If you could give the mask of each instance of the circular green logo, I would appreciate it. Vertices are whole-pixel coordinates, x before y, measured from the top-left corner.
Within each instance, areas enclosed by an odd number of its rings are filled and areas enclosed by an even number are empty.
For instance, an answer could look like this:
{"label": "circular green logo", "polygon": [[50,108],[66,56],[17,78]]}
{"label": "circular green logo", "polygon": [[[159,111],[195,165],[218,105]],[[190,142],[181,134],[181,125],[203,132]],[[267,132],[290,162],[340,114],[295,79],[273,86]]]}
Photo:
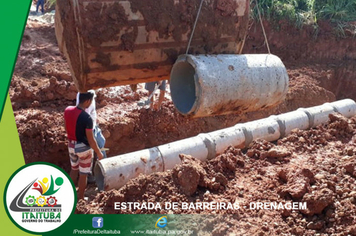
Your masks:
{"label": "circular green logo", "polygon": [[48,163],[38,162],[26,165],[18,169],[9,179],[5,188],[4,195],[4,205],[7,213],[12,222],[21,229],[27,232],[38,234],[51,231],[61,226],[69,217],[73,212],[75,207],[76,199],[75,189],[73,184],[68,175],[63,170],[56,166]]}

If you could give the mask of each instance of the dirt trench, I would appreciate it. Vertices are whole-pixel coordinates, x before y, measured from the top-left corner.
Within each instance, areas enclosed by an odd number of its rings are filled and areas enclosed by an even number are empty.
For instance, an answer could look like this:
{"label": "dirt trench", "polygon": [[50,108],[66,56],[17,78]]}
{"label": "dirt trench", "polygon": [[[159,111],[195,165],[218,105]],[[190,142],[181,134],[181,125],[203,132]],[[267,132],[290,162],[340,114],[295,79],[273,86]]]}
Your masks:
{"label": "dirt trench", "polygon": [[[347,98],[356,99],[356,93],[353,91],[356,85],[355,74],[356,63],[355,65],[356,53],[355,32],[346,32],[346,36],[342,38],[336,36],[336,32],[335,25],[324,21],[318,22],[319,26],[317,29],[313,26],[304,26],[300,29],[284,20],[271,23],[263,20],[271,53],[279,56],[286,66],[292,80],[295,79],[299,80],[304,84],[308,84],[301,81],[304,79],[312,79],[315,84],[333,93],[337,100]],[[268,53],[268,52],[259,22],[252,22],[246,40],[243,53]]]}
{"label": "dirt trench", "polygon": [[[290,88],[285,101],[276,108],[260,112],[203,118],[191,120],[178,114],[169,98],[169,93],[160,112],[152,112],[136,104],[140,99],[144,99],[147,94],[140,84],[137,93],[133,93],[127,85],[117,88],[99,89],[97,103],[100,125],[107,140],[106,146],[111,150],[107,155],[112,156],[158,145],[193,136],[203,132],[207,132],[231,126],[235,124],[297,109],[297,108],[313,106],[347,97],[356,99],[353,89],[355,85],[353,81],[355,61],[344,57],[328,59],[323,58],[320,49],[316,48],[316,52],[310,51],[310,55],[319,55],[310,58],[298,57],[293,55],[305,55],[303,51],[313,49],[313,45],[327,45],[331,48],[339,48],[343,53],[346,49],[341,45],[348,45],[351,53],[353,38],[340,39],[336,40],[330,36],[328,31],[320,32],[320,37],[315,42],[312,34],[307,31],[301,31],[288,27],[283,31],[276,32],[272,26],[266,25],[267,32],[270,36],[271,51],[283,59],[290,78]],[[53,25],[28,20],[10,88],[10,93],[26,162],[41,161],[50,161],[69,170],[65,133],[63,125],[62,113],[66,106],[73,104],[76,92],[75,86],[71,79],[69,68],[63,56],[59,51],[56,42]],[[262,31],[258,27],[251,29],[247,38],[244,53],[265,53],[266,49],[257,45],[263,45]],[[292,34],[295,36],[287,38],[285,34]],[[330,53],[326,52],[325,57],[330,57]],[[339,55],[335,52],[332,56]],[[278,40],[278,44],[272,43]],[[288,47],[293,44],[293,48]],[[313,44],[309,47],[304,46]]]}
{"label": "dirt trench", "polygon": [[[199,235],[208,230],[214,235],[243,235],[252,233],[258,235],[278,235],[282,233],[289,235],[313,235],[317,233],[329,235],[356,235],[356,226],[356,117],[349,119],[337,114],[331,114],[329,124],[305,131],[295,130],[288,136],[274,143],[261,140],[254,141],[247,150],[242,150],[229,147],[225,152],[214,159],[204,163],[190,156],[181,155],[182,163],[171,170],[146,176],[142,175],[130,181],[119,190],[113,190],[98,193],[88,202],[81,200],[77,206],[76,213],[93,214],[209,214],[225,216],[223,222],[217,216],[211,223],[211,219],[200,222],[198,227],[188,227]],[[164,206],[166,202],[177,202],[177,209],[161,208],[148,209],[122,208],[114,211],[114,204],[136,202],[141,204],[154,203]],[[253,204],[257,202],[268,204],[274,203],[285,204],[294,202],[306,203],[305,208],[296,210],[286,209],[255,209]],[[184,207],[183,203],[204,204],[214,202],[239,205],[239,209],[191,207]]]}
{"label": "dirt trench", "polygon": [[[241,204],[259,200],[284,202],[299,200],[310,202],[312,207],[304,212],[247,211],[243,210],[236,212],[220,212],[182,211],[173,213],[194,213],[227,214],[223,224],[218,220],[208,223],[205,229],[215,235],[225,235],[229,233],[246,234],[278,234],[311,235],[315,233],[347,235],[356,235],[355,223],[355,162],[355,139],[354,134],[355,118],[349,119],[335,116],[330,124],[311,131],[296,131],[290,136],[275,143],[269,143],[259,140],[248,150],[239,150],[231,147],[222,155],[207,163],[200,163],[192,157],[182,157],[186,162],[171,172],[159,173],[146,177],[141,176],[129,183],[120,190],[100,193],[93,191],[90,196],[90,202],[80,202],[77,208],[77,213],[151,213],[149,212],[128,212],[114,211],[110,205],[114,201],[132,200],[143,201],[164,201],[169,200],[165,192],[170,193],[180,201],[241,201]],[[147,93],[140,84],[137,91],[133,93],[128,86],[101,89],[97,91],[97,107],[100,125],[107,140],[108,153],[109,157],[166,143],[223,128],[239,123],[294,110],[301,107],[309,107],[344,98],[356,99],[355,86],[356,47],[353,37],[337,38],[333,36],[333,31],[326,23],[320,30],[316,40],[313,30],[307,27],[299,30],[281,21],[280,27],[265,23],[272,53],[280,57],[286,66],[290,79],[290,87],[285,101],[273,109],[244,114],[203,118],[191,120],[177,113],[167,93],[161,110],[156,113],[137,105],[138,100],[147,98]],[[28,20],[10,88],[10,95],[26,164],[36,161],[52,162],[69,171],[69,164],[63,118],[63,112],[66,106],[74,104],[76,89],[71,79],[68,65],[55,42],[54,25]],[[265,53],[263,34],[255,22],[249,32],[243,53]],[[187,186],[188,195],[182,189],[184,184],[177,179],[179,171],[189,171],[195,175],[203,176],[203,180],[196,187]],[[139,186],[144,186],[145,192],[136,193],[132,190]],[[279,156],[272,150],[280,150],[284,157]],[[189,170],[186,165],[194,167]]]}

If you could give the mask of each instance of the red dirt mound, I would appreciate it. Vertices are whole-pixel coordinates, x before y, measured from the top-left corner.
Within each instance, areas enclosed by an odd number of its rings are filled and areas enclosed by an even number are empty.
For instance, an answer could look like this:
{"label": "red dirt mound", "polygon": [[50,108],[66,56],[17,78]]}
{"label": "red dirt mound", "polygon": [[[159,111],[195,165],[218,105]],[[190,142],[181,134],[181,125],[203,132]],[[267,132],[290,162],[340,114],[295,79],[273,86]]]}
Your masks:
{"label": "red dirt mound", "polygon": [[[312,235],[317,233],[328,234],[354,234],[356,229],[356,118],[348,119],[336,113],[330,115],[330,123],[307,131],[295,130],[288,136],[274,143],[261,140],[255,140],[247,150],[241,150],[230,147],[221,155],[207,162],[203,163],[190,156],[181,155],[182,163],[172,170],[162,173],[157,173],[146,176],[142,175],[130,181],[121,189],[98,193],[92,201],[88,202],[82,200],[78,202],[76,213],[105,214],[110,213],[123,214],[132,213],[149,214],[156,213],[165,214],[175,213],[224,214],[224,223],[231,227],[223,227],[219,224],[209,226],[214,231],[219,231],[218,235],[251,233],[264,234],[278,234],[282,233],[298,235]],[[166,209],[126,209],[114,210],[114,204],[123,202],[160,203],[162,207],[167,202],[178,202],[178,210]],[[200,209],[198,203],[212,203],[210,202],[238,204],[241,209]],[[282,204],[305,203],[307,207],[296,210],[284,209],[268,209],[272,203]],[[265,204],[263,209],[255,209],[253,203]],[[194,204],[195,208],[184,208],[183,203]]]}

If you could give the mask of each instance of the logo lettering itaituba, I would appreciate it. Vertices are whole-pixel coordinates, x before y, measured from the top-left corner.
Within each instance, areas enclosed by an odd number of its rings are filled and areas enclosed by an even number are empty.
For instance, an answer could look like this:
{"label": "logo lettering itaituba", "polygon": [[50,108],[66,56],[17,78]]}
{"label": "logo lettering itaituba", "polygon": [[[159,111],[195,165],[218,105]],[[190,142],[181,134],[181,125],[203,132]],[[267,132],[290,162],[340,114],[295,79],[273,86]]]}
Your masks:
{"label": "logo lettering itaituba", "polygon": [[25,219],[60,219],[60,213],[50,212],[23,212],[22,214],[22,218]]}

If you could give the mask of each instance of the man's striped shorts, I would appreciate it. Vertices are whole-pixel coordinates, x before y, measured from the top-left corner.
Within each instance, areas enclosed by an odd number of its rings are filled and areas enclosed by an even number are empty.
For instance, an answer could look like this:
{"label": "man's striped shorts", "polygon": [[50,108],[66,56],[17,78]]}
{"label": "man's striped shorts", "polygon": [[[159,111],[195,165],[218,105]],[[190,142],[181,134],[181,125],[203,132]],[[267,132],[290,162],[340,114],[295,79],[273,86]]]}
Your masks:
{"label": "man's striped shorts", "polygon": [[93,161],[93,151],[90,147],[83,143],[70,140],[68,144],[68,150],[70,158],[71,166],[72,170],[79,170],[80,175],[81,174],[91,174],[91,172]]}

